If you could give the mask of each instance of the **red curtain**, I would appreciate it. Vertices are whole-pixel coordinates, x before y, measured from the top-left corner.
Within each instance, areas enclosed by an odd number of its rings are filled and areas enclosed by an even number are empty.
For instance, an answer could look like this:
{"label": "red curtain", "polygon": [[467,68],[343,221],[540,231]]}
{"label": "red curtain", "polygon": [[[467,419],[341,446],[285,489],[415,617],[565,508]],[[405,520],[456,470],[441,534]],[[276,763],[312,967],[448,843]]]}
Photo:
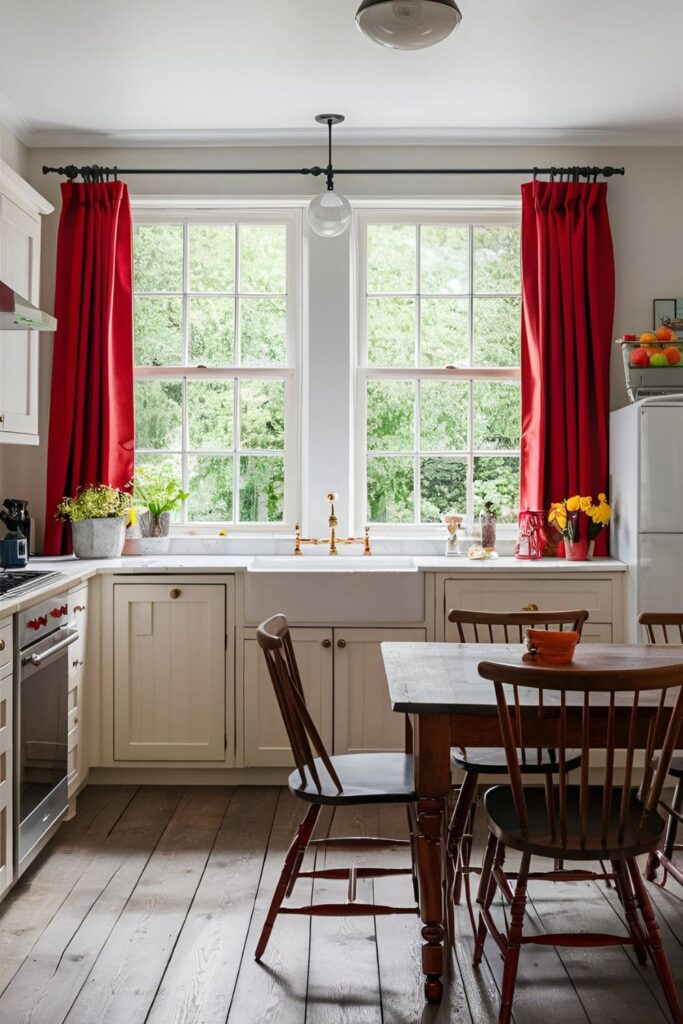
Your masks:
{"label": "red curtain", "polygon": [[[609,384],[615,284],[614,259],[604,183],[564,183],[536,181],[522,185],[522,342],[521,365],[522,416],[520,508],[548,509],[550,503],[578,493],[595,495],[608,491]],[[607,531],[603,531],[596,544],[598,554],[607,551]]]}
{"label": "red curtain", "polygon": [[44,553],[51,556],[70,552],[70,536],[63,523],[54,520],[55,508],[63,496],[72,496],[80,485],[103,483],[125,489],[134,472],[134,415],[132,314],[132,245],[130,204],[126,185],[122,182],[62,184],[62,210],[58,235],[55,310],[58,324],[54,345],[48,455],[46,517]]}

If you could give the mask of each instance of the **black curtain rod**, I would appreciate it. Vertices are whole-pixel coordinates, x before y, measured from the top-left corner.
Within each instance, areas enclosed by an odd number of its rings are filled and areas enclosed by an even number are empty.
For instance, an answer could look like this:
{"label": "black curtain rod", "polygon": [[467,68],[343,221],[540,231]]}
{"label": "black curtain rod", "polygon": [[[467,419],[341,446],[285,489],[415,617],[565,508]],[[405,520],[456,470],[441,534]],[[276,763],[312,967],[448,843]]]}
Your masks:
{"label": "black curtain rod", "polygon": [[[66,177],[71,181],[80,176],[87,180],[117,179],[119,175],[262,175],[268,174],[277,175],[289,174],[318,176],[327,174],[330,169],[317,166],[297,169],[286,168],[131,168],[106,167],[97,165],[52,167],[43,165],[43,174],[55,173]],[[569,167],[497,168],[458,168],[376,169],[372,168],[358,169],[334,168],[334,175],[512,175],[537,175],[567,176],[576,180],[582,177],[588,178],[609,177],[625,174],[625,169],[609,166],[573,166]]]}

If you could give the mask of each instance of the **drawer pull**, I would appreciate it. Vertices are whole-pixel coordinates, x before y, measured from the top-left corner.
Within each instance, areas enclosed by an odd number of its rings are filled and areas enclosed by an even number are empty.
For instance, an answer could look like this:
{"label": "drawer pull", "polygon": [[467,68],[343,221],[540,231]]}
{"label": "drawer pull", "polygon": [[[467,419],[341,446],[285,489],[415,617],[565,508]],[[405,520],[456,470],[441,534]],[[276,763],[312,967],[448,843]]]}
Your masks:
{"label": "drawer pull", "polygon": [[535,603],[531,602],[523,607],[521,611],[530,612],[534,612],[539,611],[539,606]]}
{"label": "drawer pull", "polygon": [[337,642],[337,647],[342,649],[346,647],[347,646],[347,642],[343,639],[339,639]]}
{"label": "drawer pull", "polygon": [[72,663],[72,667],[77,668],[82,666],[83,665],[83,661],[78,659],[75,659]]}
{"label": "drawer pull", "polygon": [[177,588],[175,588],[170,591],[170,598],[174,600],[179,598],[181,595],[181,590]]}
{"label": "drawer pull", "polygon": [[75,718],[74,719],[74,726],[78,725],[79,723],[79,718],[77,717]]}
{"label": "drawer pull", "polygon": [[326,649],[328,649],[331,647],[332,643],[330,639],[325,639],[324,641],[323,639],[321,646]]}
{"label": "drawer pull", "polygon": [[86,610],[86,606],[84,605],[77,605],[73,608],[74,613],[84,612]]}
{"label": "drawer pull", "polygon": [[5,649],[5,647],[6,645],[4,640],[0,640],[0,651],[6,650]]}

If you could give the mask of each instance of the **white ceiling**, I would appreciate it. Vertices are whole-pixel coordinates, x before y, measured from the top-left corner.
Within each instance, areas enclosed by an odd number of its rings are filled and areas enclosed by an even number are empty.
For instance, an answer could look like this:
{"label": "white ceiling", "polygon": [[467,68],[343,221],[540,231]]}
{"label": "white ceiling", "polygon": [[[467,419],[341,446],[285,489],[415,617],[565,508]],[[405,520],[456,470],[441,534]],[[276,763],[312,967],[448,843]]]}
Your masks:
{"label": "white ceiling", "polygon": [[30,145],[135,144],[319,141],[321,129],[312,124],[316,112],[340,111],[348,117],[337,141],[580,142],[683,144],[683,77],[678,56],[683,38],[683,0],[460,0],[463,23],[445,43],[417,52],[390,51],[372,43],[360,34],[353,21],[358,0],[63,0],[0,0],[0,118]]}

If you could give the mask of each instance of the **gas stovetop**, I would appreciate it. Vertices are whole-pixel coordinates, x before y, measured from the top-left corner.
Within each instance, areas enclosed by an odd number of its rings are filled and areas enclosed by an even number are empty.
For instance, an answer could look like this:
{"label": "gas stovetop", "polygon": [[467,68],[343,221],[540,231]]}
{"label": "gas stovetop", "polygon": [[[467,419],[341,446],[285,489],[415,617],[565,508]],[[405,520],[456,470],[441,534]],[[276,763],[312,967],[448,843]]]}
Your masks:
{"label": "gas stovetop", "polygon": [[14,571],[0,570],[0,600],[10,594],[14,595],[34,588],[52,579],[56,579],[62,576],[62,573],[46,570],[42,571],[20,570]]}

